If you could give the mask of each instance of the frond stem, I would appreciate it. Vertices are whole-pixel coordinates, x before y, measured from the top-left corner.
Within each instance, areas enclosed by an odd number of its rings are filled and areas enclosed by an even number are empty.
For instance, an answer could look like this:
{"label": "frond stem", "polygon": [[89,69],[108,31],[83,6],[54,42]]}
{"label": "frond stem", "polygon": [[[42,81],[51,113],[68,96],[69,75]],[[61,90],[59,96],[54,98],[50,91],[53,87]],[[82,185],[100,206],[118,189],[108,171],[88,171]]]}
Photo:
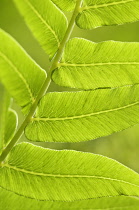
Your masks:
{"label": "frond stem", "polygon": [[67,42],[70,38],[72,32],[75,25],[75,20],[80,11],[81,5],[83,0],[77,0],[76,4],[72,17],[70,21],[66,32],[64,37],[56,54],[53,60],[47,76],[46,80],[43,85],[31,108],[30,111],[23,122],[21,126],[13,138],[7,146],[8,147],[5,147],[0,157],[0,165],[2,165],[2,163],[5,159],[11,150],[21,137],[23,135],[25,127],[26,127],[29,122],[31,122],[32,117],[33,117],[37,107],[40,100],[47,91],[50,85],[51,81],[51,77],[52,71],[58,67],[58,63],[60,62],[65,46]]}

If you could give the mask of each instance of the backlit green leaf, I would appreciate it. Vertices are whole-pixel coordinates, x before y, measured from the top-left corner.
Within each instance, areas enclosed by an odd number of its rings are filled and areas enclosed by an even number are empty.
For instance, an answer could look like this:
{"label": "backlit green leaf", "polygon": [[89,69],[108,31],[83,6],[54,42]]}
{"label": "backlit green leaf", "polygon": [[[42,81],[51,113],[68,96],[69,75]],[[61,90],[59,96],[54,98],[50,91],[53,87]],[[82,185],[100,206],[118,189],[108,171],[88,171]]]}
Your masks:
{"label": "backlit green leaf", "polygon": [[93,199],[85,200],[81,201],[67,202],[63,202],[45,201],[38,201],[36,200],[23,197],[16,194],[0,188],[0,192],[1,208],[7,210],[29,210],[27,209],[34,210],[83,210],[109,210],[107,209],[116,210],[120,210],[118,209],[127,210],[139,210],[139,199],[138,199],[131,197],[120,196],[116,197]]}
{"label": "backlit green leaf", "polygon": [[118,25],[130,22],[138,21],[139,19],[139,0],[92,0],[86,0],[84,1],[84,5],[81,9],[80,13],[77,17],[76,22],[79,27],[84,29],[88,29],[95,28],[101,26]]}
{"label": "backlit green leaf", "polygon": [[1,90],[0,97],[0,154],[2,150],[2,149],[7,145],[13,136],[17,127],[17,115],[14,110],[10,109],[10,102],[11,102],[9,94],[0,86]]}
{"label": "backlit green leaf", "polygon": [[27,143],[22,143],[13,148],[5,163],[4,162],[1,169],[0,167],[0,186],[3,188],[16,193],[17,194],[32,198],[39,199],[37,200],[69,201],[102,197],[107,196],[130,195],[139,196],[139,175],[135,172],[114,160],[102,156],[89,153],[85,153],[73,151],[69,151],[65,150],[59,151],[41,148]]}
{"label": "backlit green leaf", "polygon": [[102,89],[91,91],[72,92],[54,93],[49,93],[45,96],[41,100],[37,110],[36,115],[32,118],[32,122],[27,126],[25,132],[28,139],[35,141],[60,142],[77,142],[95,139],[99,137],[106,136],[116,132],[130,127],[138,123],[139,123],[139,85],[134,86],[124,87],[114,89]]}
{"label": "backlit green leaf", "polygon": [[58,85],[84,89],[93,89],[101,87],[115,87],[134,84],[139,83],[139,43],[129,43],[109,41],[106,42],[96,43],[83,39],[75,38],[68,42],[61,62],[58,69],[55,70],[52,76],[54,82],[58,84]]}
{"label": "backlit green leaf", "polygon": [[27,113],[31,105],[34,101],[37,95],[45,80],[46,76],[46,75],[45,71],[40,68],[26,53],[21,47],[12,37],[2,30],[0,28],[0,77],[2,82],[6,88],[10,93],[16,100],[19,105],[23,108],[23,113]]}
{"label": "backlit green leaf", "polygon": [[76,0],[52,0],[54,3],[55,4],[62,10],[65,11],[69,11],[73,10],[75,6]]}
{"label": "backlit green leaf", "polygon": [[20,1],[18,0],[14,0],[19,10],[24,17],[26,22],[28,26],[31,30],[34,35],[41,45],[45,52],[49,54],[51,58],[53,57],[60,45],[60,43],[64,36],[65,32],[67,28],[67,20],[63,13],[53,4],[51,0],[24,0]]}

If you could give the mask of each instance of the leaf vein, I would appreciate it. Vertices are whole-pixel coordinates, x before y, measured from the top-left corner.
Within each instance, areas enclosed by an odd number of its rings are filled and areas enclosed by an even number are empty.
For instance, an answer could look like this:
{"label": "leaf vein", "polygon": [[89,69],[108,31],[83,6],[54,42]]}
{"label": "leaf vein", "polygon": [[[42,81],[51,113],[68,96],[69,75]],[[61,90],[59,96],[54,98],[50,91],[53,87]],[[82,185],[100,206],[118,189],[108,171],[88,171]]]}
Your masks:
{"label": "leaf vein", "polygon": [[31,99],[32,104],[33,103],[35,99],[31,90],[26,80],[23,75],[19,72],[17,68],[13,63],[4,53],[0,51],[0,55],[12,68],[17,74],[23,82],[25,85],[27,89]]}
{"label": "leaf vein", "polygon": [[54,30],[52,28],[44,19],[38,12],[34,6],[33,8],[33,5],[28,1],[30,0],[25,0],[29,6],[32,10],[42,22],[42,23],[46,25],[46,26],[51,32],[54,36],[57,42],[58,48],[60,45],[60,41]]}
{"label": "leaf vein", "polygon": [[65,178],[88,178],[101,179],[108,180],[112,181],[121,182],[125,184],[128,184],[139,188],[139,186],[137,185],[123,180],[117,179],[106,177],[91,175],[80,175],[82,174],[78,175],[72,174],[73,175],[61,174],[53,174],[41,173],[27,170],[19,168],[15,167],[17,166],[12,166],[7,163],[5,163],[4,162],[3,167],[5,167],[9,169],[13,169],[13,170],[25,173],[34,175],[39,176],[50,177]]}
{"label": "leaf vein", "polygon": [[133,65],[131,64],[135,65],[139,65],[139,62],[109,62],[105,63],[90,63],[90,64],[88,63],[84,64],[86,63],[82,64],[78,63],[80,64],[76,63],[78,64],[70,63],[60,63],[59,62],[58,67],[65,66],[81,67],[84,66],[82,67],[91,66],[96,66],[111,65]]}
{"label": "leaf vein", "polygon": [[137,0],[125,0],[123,1],[115,2],[104,4],[89,6],[85,6],[81,8],[81,12],[85,10],[94,9],[106,7],[111,6],[115,6],[120,4],[124,4],[129,2],[133,2]]}
{"label": "leaf vein", "polygon": [[59,118],[42,118],[36,117],[32,118],[32,121],[53,121],[68,120],[78,119],[82,118],[89,117],[105,113],[116,111],[128,108],[132,106],[138,105],[139,103],[139,102],[137,102],[121,107],[108,110],[101,111],[99,112],[86,114],[78,116],[65,117]]}

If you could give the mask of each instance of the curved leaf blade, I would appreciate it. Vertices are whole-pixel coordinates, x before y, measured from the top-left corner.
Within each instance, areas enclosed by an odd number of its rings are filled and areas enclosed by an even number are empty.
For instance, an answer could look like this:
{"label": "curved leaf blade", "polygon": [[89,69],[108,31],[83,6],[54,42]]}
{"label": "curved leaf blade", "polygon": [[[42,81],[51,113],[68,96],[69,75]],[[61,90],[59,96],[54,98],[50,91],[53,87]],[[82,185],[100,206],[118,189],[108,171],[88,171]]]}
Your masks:
{"label": "curved leaf blade", "polygon": [[135,198],[131,197],[119,196],[121,197],[112,197],[86,200],[80,201],[68,202],[64,202],[56,201],[58,202],[48,201],[38,201],[36,200],[23,197],[16,194],[0,188],[0,193],[1,207],[2,209],[11,210],[11,209],[18,210],[30,209],[35,210],[44,210],[48,209],[57,210],[91,210],[108,210],[108,208],[116,210],[119,210],[119,208],[122,208],[122,210],[139,210],[139,200]]}
{"label": "curved leaf blade", "polygon": [[119,131],[123,130],[132,126],[139,123],[139,85],[134,85],[136,86],[123,87],[115,89],[100,89],[92,91],[69,92],[55,93],[49,93],[42,98],[38,107],[36,114],[32,120],[25,129],[25,133],[28,139],[35,141],[60,142],[77,142],[90,140],[95,139],[99,137],[106,136]]}
{"label": "curved leaf blade", "polygon": [[1,29],[0,30],[0,77],[2,82],[11,95],[11,96],[15,98],[18,104],[23,108],[23,112],[26,114],[28,112],[31,105],[34,101],[36,97],[46,78],[46,74],[44,70],[41,69],[31,58],[13,38]]}
{"label": "curved leaf blade", "polygon": [[81,11],[79,15],[77,16],[76,23],[80,28],[85,29],[89,29],[96,28],[102,26],[120,25],[123,24],[138,21],[139,19],[139,12],[138,14],[139,8],[139,1],[137,0],[99,0],[101,1],[93,0],[86,0],[84,1],[84,5],[81,9]]}
{"label": "curved leaf blade", "polygon": [[6,121],[5,132],[6,130],[5,135],[5,145],[4,145],[5,147],[12,138],[17,128],[18,119],[17,115],[15,111],[11,109],[8,110],[8,115],[6,120],[7,122]]}
{"label": "curved leaf blade", "polygon": [[0,186],[3,188],[24,196],[27,197],[33,198],[38,200],[69,201],[102,197],[107,196],[130,195],[139,196],[139,174],[126,167],[114,160],[98,155],[73,151],[69,151],[65,150],[59,151],[41,148],[27,143],[22,143],[14,147],[5,163],[4,162],[1,169],[0,167]]}
{"label": "curved leaf blade", "polygon": [[52,77],[53,81],[57,84],[61,86],[84,89],[93,89],[100,88],[115,87],[127,85],[131,85],[139,83],[139,43],[129,43],[109,41],[99,43],[95,43],[84,39],[78,38],[74,38],[68,42],[61,62],[58,69],[54,70]]}
{"label": "curved leaf blade", "polygon": [[63,38],[66,30],[67,28],[67,20],[64,14],[53,4],[51,0],[43,1],[45,0],[21,0],[23,1],[14,0],[15,3],[17,7],[21,13],[23,15],[28,26],[31,30],[33,34],[39,42],[42,47],[45,51],[47,53],[51,56],[49,57],[52,58],[58,49]]}
{"label": "curved leaf blade", "polygon": [[11,102],[9,94],[0,86],[1,90],[0,97],[1,95],[0,106],[0,153],[1,153],[3,149],[9,142],[13,136],[17,128],[18,120],[18,118],[16,112],[14,110],[10,109],[10,102]]}

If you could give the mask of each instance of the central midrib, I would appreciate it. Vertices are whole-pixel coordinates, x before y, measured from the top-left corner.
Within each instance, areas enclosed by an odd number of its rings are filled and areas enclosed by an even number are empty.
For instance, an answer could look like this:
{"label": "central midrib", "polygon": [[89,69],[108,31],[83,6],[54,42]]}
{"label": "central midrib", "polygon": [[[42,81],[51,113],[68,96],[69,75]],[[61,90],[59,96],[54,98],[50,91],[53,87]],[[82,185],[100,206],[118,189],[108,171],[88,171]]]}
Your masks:
{"label": "central midrib", "polygon": [[60,45],[60,41],[54,30],[52,28],[43,18],[38,12],[35,8],[30,2],[29,0],[24,0],[26,1],[28,5],[37,16],[42,22],[42,23],[46,25],[46,26],[51,32],[54,36],[57,42],[58,48]]}
{"label": "central midrib", "polygon": [[76,63],[78,64],[72,63],[60,63],[59,62],[58,67],[64,66],[83,67],[92,66],[96,66],[111,65],[139,65],[139,62],[105,62],[107,63],[103,62],[105,63],[83,63],[85,64],[80,63],[82,64],[78,63],[80,64]]}
{"label": "central midrib", "polygon": [[131,107],[131,106],[135,106],[135,105],[139,104],[139,100],[138,102],[133,103],[122,107],[108,110],[98,112],[94,113],[87,114],[78,116],[65,117],[59,118],[42,118],[36,117],[32,118],[32,121],[56,121],[60,120],[58,121],[63,120],[77,119],[82,118],[89,117],[105,113],[116,111]]}
{"label": "central midrib", "polygon": [[32,105],[35,99],[33,95],[32,90],[31,91],[30,87],[25,78],[13,63],[1,50],[0,53],[0,54],[2,58],[6,61],[17,74],[18,76],[22,81],[26,87],[29,95],[31,99],[31,100]]}
{"label": "central midrib", "polygon": [[88,178],[101,179],[113,181],[120,182],[134,186],[139,188],[139,186],[135,184],[122,180],[110,178],[109,177],[105,177],[90,175],[78,175],[72,174],[72,175],[56,174],[47,174],[36,172],[30,171],[23,169],[15,167],[17,166],[12,166],[6,163],[2,165],[4,166],[2,167],[5,167],[9,169],[9,168],[14,170],[17,171],[25,173],[34,175],[39,176],[49,177],[64,178]]}
{"label": "central midrib", "polygon": [[106,7],[111,6],[119,5],[120,4],[124,4],[129,2],[133,2],[136,0],[126,0],[122,1],[116,2],[111,2],[103,4],[99,4],[101,5],[97,4],[99,5],[95,4],[91,6],[85,6],[81,8],[81,11],[85,10],[94,9]]}

